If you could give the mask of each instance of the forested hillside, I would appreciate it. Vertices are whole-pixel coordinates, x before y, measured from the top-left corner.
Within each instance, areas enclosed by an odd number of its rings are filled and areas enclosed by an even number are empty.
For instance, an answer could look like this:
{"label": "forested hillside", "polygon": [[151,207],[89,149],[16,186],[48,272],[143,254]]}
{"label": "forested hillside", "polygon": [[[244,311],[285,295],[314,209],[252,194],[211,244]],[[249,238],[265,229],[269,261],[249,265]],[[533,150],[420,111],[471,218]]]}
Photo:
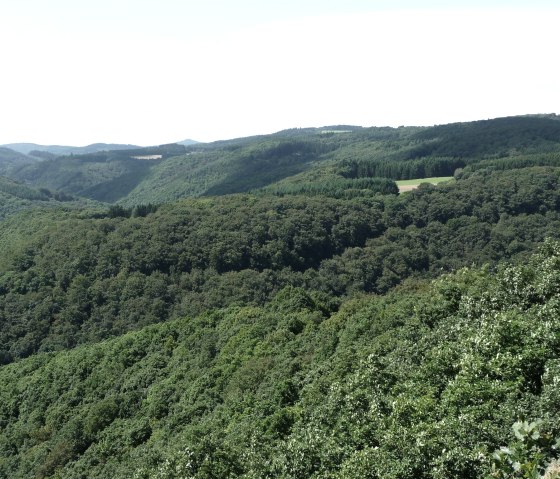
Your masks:
{"label": "forested hillside", "polygon": [[34,159],[25,155],[5,147],[0,147],[0,176],[10,175],[14,170],[16,170],[23,165],[31,163],[35,161]]}
{"label": "forested hillside", "polygon": [[90,199],[112,203],[127,195],[150,171],[153,165],[167,158],[184,152],[186,147],[179,145],[164,145],[157,147],[112,150],[114,151],[98,151],[86,154],[54,157],[45,160],[24,165],[10,172],[10,177],[22,182],[39,187],[44,187],[74,195],[82,196]]}
{"label": "forested hillside", "polygon": [[94,207],[95,202],[81,198],[75,198],[65,193],[42,188],[37,189],[31,188],[21,183],[5,177],[0,176],[0,221],[1,221],[21,211],[43,209],[43,210],[50,209],[73,210],[82,209],[87,206]]}
{"label": "forested hillside", "polygon": [[[0,478],[131,478],[426,479],[539,478],[560,451],[560,138],[560,121],[554,116],[529,116],[432,127],[366,128],[346,126],[288,130],[271,135],[205,144],[175,145],[48,158],[16,168],[19,180],[0,176]],[[421,178],[446,175],[449,181],[400,194],[395,180]]]}
{"label": "forested hillside", "polygon": [[[121,202],[127,205],[167,202],[184,196],[202,196],[242,192],[270,186],[269,191],[292,194],[296,191],[307,194],[318,190],[317,182],[340,183],[344,180],[369,179],[382,177],[396,180],[437,176],[452,176],[459,169],[472,165],[479,167],[490,161],[521,164],[526,167],[541,165],[560,166],[560,121],[554,117],[528,117],[505,118],[469,123],[438,126],[430,128],[360,128],[344,126],[289,130],[273,135],[191,147],[185,155],[173,158],[159,165]],[[274,185],[284,179],[280,188]],[[302,188],[301,183],[311,183]],[[353,189],[350,184],[343,189]]]}
{"label": "forested hillside", "polygon": [[[538,166],[560,166],[560,120],[551,115],[504,118],[431,127],[367,128],[340,126],[286,130],[275,134],[202,144],[170,145],[149,148],[109,151],[52,158],[46,161],[34,162],[10,171],[9,177],[37,186],[111,203],[117,202],[128,207],[144,204],[160,204],[186,197],[212,196],[253,191],[283,181],[282,189],[291,194],[295,191],[291,183],[322,181],[335,182],[381,178],[397,180],[430,177],[451,176],[464,167],[476,169],[491,167],[509,169],[514,163],[517,167]],[[311,184],[303,193],[316,191],[318,186]]]}
{"label": "forested hillside", "polygon": [[559,169],[538,168],[467,175],[452,185],[426,186],[407,195],[344,199],[315,196],[230,196],[199,200],[188,200],[160,207],[155,213],[133,217],[79,217],[69,214],[39,230],[11,260],[6,272],[0,275],[0,353],[4,362],[40,351],[56,350],[105,338],[160,321],[234,303],[264,304],[281,287],[292,285],[323,292],[334,298],[360,292],[384,293],[408,276],[434,276],[465,265],[493,263],[505,258],[522,256],[547,237],[557,237],[560,230],[560,210]]}
{"label": "forested hillside", "polygon": [[495,276],[487,270],[465,269],[432,283],[411,282],[383,297],[361,297],[343,302],[337,309],[327,297],[291,287],[282,290],[264,306],[234,306],[150,327],[110,341],[55,354],[40,354],[0,369],[0,418],[2,429],[0,475],[12,478],[47,477],[225,478],[230,477],[261,478],[480,478],[490,470],[491,453],[505,442],[514,442],[510,427],[517,418],[542,418],[541,432],[559,436],[560,332],[558,301],[560,270],[560,245],[550,242],[525,265],[502,267]]}

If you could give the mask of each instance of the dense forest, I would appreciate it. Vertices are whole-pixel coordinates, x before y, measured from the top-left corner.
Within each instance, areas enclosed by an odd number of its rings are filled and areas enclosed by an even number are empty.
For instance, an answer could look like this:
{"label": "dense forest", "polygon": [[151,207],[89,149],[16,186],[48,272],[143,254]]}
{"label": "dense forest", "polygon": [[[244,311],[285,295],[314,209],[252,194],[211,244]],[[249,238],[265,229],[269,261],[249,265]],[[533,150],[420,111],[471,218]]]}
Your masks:
{"label": "dense forest", "polygon": [[[526,478],[551,477],[560,448],[560,122],[555,115],[508,118],[432,127],[364,128],[346,126],[287,130],[276,134],[214,143],[113,150],[66,156],[4,152],[10,164],[0,182],[0,475],[1,478],[393,478]],[[395,181],[448,175],[449,181],[400,194]]]}

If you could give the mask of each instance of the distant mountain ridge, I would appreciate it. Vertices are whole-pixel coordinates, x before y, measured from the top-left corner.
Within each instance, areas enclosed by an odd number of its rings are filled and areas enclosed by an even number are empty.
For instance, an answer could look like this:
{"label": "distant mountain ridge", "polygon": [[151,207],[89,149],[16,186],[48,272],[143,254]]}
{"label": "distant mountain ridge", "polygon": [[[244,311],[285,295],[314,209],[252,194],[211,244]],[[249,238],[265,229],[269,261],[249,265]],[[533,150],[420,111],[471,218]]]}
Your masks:
{"label": "distant mountain ridge", "polygon": [[200,142],[190,139],[187,139],[177,142],[177,144],[185,146],[196,145],[194,144],[199,144]]}
{"label": "distant mountain ridge", "polygon": [[34,151],[41,151],[50,153],[59,156],[74,154],[83,154],[94,153],[102,151],[122,150],[142,148],[138,146],[130,144],[118,144],[96,143],[81,147],[60,145],[43,145],[32,143],[9,143],[11,144],[0,145],[1,146],[29,156],[29,154]]}

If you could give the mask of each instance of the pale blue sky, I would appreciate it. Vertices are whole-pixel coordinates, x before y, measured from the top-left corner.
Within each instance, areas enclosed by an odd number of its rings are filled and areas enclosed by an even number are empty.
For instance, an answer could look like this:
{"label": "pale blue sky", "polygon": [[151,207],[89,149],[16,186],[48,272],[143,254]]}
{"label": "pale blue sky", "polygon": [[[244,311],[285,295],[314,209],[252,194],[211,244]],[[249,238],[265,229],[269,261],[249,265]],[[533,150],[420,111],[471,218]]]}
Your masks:
{"label": "pale blue sky", "polygon": [[0,41],[2,72],[0,76],[0,144],[19,141],[81,145],[101,141],[149,145],[190,138],[205,141],[271,132],[286,128],[346,123],[368,126],[448,123],[516,114],[560,111],[557,26],[560,22],[560,8],[552,1],[433,1],[287,0],[282,1],[226,0],[2,0],[0,7]]}

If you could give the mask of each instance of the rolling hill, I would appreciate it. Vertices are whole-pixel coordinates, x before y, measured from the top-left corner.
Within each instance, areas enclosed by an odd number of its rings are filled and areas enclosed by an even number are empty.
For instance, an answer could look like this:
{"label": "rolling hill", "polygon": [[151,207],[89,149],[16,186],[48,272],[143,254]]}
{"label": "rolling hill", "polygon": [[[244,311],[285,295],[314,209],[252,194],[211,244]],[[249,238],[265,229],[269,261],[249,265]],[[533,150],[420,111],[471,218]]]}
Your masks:
{"label": "rolling hill", "polygon": [[312,184],[317,181],[336,182],[382,177],[398,180],[451,176],[459,169],[491,166],[489,162],[517,162],[525,166],[560,164],[560,121],[553,116],[522,116],[430,127],[366,128],[345,125],[285,130],[278,133],[211,143],[119,150],[59,157],[50,161],[28,163],[10,173],[11,177],[37,187],[45,187],[105,202],[118,202],[125,206],[152,203],[164,203],[184,197],[212,196],[258,190],[281,182],[276,191],[294,191],[293,184],[309,183],[308,190],[315,188]]}
{"label": "rolling hill", "polygon": [[99,201],[114,202],[124,197],[147,175],[154,165],[167,158],[184,152],[186,147],[179,145],[164,145],[155,147],[101,151],[94,153],[57,157],[53,159],[23,165],[11,172],[11,177],[19,181],[38,187],[44,187]]}
{"label": "rolling hill", "polygon": [[24,165],[33,163],[37,160],[35,159],[11,149],[3,147],[0,147],[0,175],[4,176],[12,174],[13,171]]}
{"label": "rolling hill", "polygon": [[74,209],[94,208],[98,206],[94,201],[81,198],[76,198],[66,193],[54,191],[44,188],[34,189],[12,179],[0,176],[0,221],[25,210],[36,210],[57,209],[68,211]]}

